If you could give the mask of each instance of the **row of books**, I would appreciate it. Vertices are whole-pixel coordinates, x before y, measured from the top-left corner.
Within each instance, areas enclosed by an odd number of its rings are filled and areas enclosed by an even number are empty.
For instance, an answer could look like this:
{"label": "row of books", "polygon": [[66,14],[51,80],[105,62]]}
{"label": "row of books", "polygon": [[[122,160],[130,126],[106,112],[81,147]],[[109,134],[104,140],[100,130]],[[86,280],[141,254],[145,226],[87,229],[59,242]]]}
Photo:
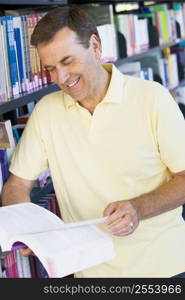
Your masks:
{"label": "row of books", "polygon": [[[0,121],[0,195],[4,183],[6,182],[10,174],[9,173],[9,165],[11,157],[16,146],[19,141],[20,138],[25,127],[27,120],[30,117],[28,116],[24,119],[25,123],[19,123],[15,125],[12,125],[10,120],[5,120]],[[41,188],[45,186],[48,182],[48,179],[51,179],[50,169],[47,169],[39,175],[38,179],[35,181],[33,187],[37,187]],[[23,121],[23,119],[21,116],[20,120]]]}
{"label": "row of books", "polygon": [[[82,6],[95,20],[102,42],[102,51],[101,62],[113,62],[124,56],[130,56],[141,52],[156,44],[161,44],[176,40],[185,37],[185,3],[175,3],[169,4],[152,5],[139,10],[133,13],[118,14],[114,15],[112,5],[86,5]],[[51,83],[49,72],[43,69],[35,47],[31,46],[30,41],[30,37],[37,22],[47,13],[46,8],[39,10],[38,7],[35,11],[32,9],[22,9],[11,11],[5,11],[6,16],[0,18],[0,65],[2,72],[0,79],[0,102],[8,101],[13,96],[15,97],[19,95],[30,91],[38,87]],[[153,35],[157,30],[157,35]]]}
{"label": "row of books", "polygon": [[[125,13],[116,14],[114,17],[115,22],[117,31],[121,33],[125,39],[125,44],[126,50],[123,49],[123,52],[126,52],[126,56],[131,56],[135,54],[140,53],[145,50],[153,46],[161,45],[170,42],[175,41],[179,38],[185,38],[185,3],[174,3],[172,4],[167,4],[153,5],[148,7],[142,8],[138,10],[134,13],[125,14]],[[122,56],[122,53],[119,54]]]}
{"label": "row of books", "polygon": [[[31,255],[28,257],[21,255],[19,249],[16,249],[16,246],[14,246],[14,249],[7,254],[5,255],[1,255],[0,264],[0,277],[5,278],[45,278],[49,277],[45,269],[38,258],[34,255]],[[51,211],[58,216],[61,217],[60,214],[58,205],[56,199],[55,195],[52,191],[51,193],[41,199],[40,200],[37,204]]]}
{"label": "row of books", "polygon": [[[36,48],[30,44],[30,37],[38,21],[47,13],[42,11],[33,13],[33,9],[28,9],[26,15],[22,15],[25,11],[18,10],[14,11],[5,11],[6,14],[11,14],[0,18],[0,66],[1,70],[0,85],[0,102],[8,101],[12,96],[16,97],[16,96],[30,91],[40,86],[43,86],[51,83],[50,73],[42,67]],[[114,23],[105,23],[107,24],[96,25],[102,41],[102,56],[101,58],[102,62],[110,61],[114,61],[118,59],[117,43],[116,34]]]}
{"label": "row of books", "polygon": [[48,72],[42,68],[36,49],[30,44],[30,37],[36,24],[43,15],[44,14],[34,14],[36,15],[16,16],[5,16],[0,18],[0,66],[2,71],[2,75],[0,81],[0,98],[1,102],[6,101],[12,97],[31,90],[34,88],[50,83],[50,77]]}
{"label": "row of books", "polygon": [[[170,48],[165,48],[162,52],[158,51],[153,52],[129,63],[124,63],[118,66],[118,67],[121,72],[140,77],[144,79],[154,80],[160,83],[170,90],[178,86],[185,78],[185,50],[184,45]],[[144,74],[150,72],[149,76]]]}

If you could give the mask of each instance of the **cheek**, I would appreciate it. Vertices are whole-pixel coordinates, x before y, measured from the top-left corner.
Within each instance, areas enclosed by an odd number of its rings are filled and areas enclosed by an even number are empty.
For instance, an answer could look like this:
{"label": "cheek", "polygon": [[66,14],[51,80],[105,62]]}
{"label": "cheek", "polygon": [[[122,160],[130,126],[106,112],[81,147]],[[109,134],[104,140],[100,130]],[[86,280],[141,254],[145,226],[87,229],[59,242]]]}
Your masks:
{"label": "cheek", "polygon": [[49,72],[50,76],[52,81],[56,82],[57,79],[56,74],[55,72]]}
{"label": "cheek", "polygon": [[93,87],[95,83],[95,79],[92,73],[88,71],[87,71],[83,74],[81,82],[84,87],[89,90],[93,88],[91,87]]}

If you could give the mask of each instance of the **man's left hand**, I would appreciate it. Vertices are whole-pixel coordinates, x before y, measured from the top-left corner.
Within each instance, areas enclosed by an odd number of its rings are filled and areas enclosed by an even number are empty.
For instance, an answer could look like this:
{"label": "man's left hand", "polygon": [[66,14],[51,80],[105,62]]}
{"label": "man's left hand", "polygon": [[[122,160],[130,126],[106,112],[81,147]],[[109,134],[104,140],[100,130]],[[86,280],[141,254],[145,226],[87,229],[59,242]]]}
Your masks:
{"label": "man's left hand", "polygon": [[108,217],[105,222],[108,226],[108,231],[114,235],[119,236],[124,236],[133,233],[138,226],[139,222],[139,216],[136,209],[133,205],[131,201],[127,200],[121,200],[123,201],[118,201],[111,203],[105,208],[104,212],[104,216],[108,216]]}

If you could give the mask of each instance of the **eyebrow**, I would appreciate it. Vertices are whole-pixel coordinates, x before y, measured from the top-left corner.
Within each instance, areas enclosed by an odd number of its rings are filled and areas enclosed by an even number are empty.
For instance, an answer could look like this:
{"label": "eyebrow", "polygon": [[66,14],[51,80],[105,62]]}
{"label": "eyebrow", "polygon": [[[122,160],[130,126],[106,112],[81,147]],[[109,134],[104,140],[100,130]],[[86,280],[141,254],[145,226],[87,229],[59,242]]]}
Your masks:
{"label": "eyebrow", "polygon": [[[59,63],[64,63],[65,61],[66,60],[72,56],[66,56],[60,60]],[[55,65],[44,65],[44,68],[55,67]]]}

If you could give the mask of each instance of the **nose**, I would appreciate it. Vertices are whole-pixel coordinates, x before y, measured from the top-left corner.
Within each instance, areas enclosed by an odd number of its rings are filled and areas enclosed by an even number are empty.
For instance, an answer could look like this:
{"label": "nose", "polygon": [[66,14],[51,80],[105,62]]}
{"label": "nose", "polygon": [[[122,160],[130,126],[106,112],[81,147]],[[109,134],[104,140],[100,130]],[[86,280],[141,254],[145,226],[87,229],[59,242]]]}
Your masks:
{"label": "nose", "polygon": [[57,77],[53,80],[59,85],[63,84],[68,80],[69,76],[70,76],[68,71],[67,68],[63,67],[61,67],[57,69],[56,67],[56,73],[55,77]]}

